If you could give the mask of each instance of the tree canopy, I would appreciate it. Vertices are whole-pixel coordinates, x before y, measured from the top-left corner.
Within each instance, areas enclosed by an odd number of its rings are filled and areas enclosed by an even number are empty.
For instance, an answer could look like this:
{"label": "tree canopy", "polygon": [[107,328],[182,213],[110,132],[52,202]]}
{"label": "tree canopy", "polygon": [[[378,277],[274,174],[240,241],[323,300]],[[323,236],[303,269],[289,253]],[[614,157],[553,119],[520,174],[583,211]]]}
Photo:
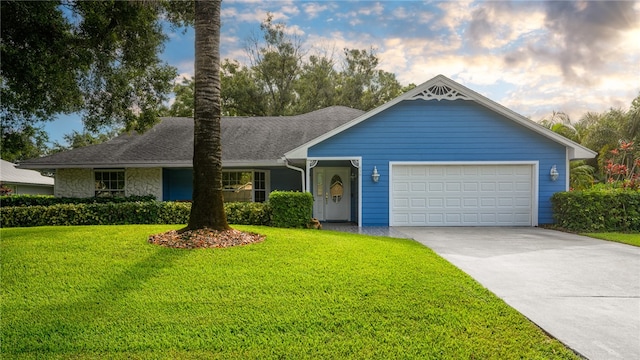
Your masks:
{"label": "tree canopy", "polygon": [[188,18],[188,7],[166,1],[149,2],[117,1],[54,1],[30,2],[9,0],[0,3],[2,34],[0,46],[2,60],[0,73],[1,109],[3,133],[18,131],[35,122],[52,120],[57,114],[80,112],[88,130],[96,130],[105,125],[118,124],[137,130],[145,129],[156,122],[158,111],[171,92],[173,80],[177,74],[176,69],[160,61],[159,56],[167,39],[162,26],[163,19],[173,19],[176,24]]}
{"label": "tree canopy", "polygon": [[610,174],[609,163],[616,157],[622,157],[621,151],[625,153],[624,159],[616,160],[628,170],[626,175],[635,175],[634,171],[640,171],[640,156],[640,94],[632,102],[628,110],[613,108],[601,113],[588,112],[575,123],[563,112],[554,112],[551,117],[540,122],[544,126],[586,147],[599,153],[597,158],[572,164],[572,171],[575,175],[576,182],[572,182],[572,188],[584,188],[588,181],[589,175],[593,174],[591,182],[598,181],[602,182],[606,181]]}
{"label": "tree canopy", "polygon": [[[275,23],[269,14],[260,26],[261,34],[248,37],[245,51],[250,63],[246,66],[236,60],[226,59],[221,63],[221,98],[223,115],[232,116],[268,116],[300,114],[335,105],[341,105],[364,110],[369,110],[383,104],[416,86],[412,83],[404,88],[397,80],[394,74],[379,69],[379,60],[373,48],[367,50],[351,49],[344,49],[340,63],[323,48],[313,54],[299,38],[289,35],[285,23]],[[186,80],[175,87],[176,101],[164,114],[174,116],[189,116],[188,105],[193,105],[193,80]]]}

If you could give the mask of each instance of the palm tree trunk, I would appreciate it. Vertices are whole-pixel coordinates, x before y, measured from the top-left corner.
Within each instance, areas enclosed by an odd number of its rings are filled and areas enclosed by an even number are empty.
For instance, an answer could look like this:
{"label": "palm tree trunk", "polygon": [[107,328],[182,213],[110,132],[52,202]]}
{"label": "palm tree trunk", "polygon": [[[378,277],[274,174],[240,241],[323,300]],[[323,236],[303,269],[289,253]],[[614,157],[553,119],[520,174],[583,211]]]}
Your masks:
{"label": "palm tree trunk", "polygon": [[229,230],[223,205],[222,182],[221,113],[220,92],[220,17],[221,1],[215,1],[195,1],[195,69],[194,122],[193,189],[193,202],[189,220],[188,229],[210,228],[216,230]]}

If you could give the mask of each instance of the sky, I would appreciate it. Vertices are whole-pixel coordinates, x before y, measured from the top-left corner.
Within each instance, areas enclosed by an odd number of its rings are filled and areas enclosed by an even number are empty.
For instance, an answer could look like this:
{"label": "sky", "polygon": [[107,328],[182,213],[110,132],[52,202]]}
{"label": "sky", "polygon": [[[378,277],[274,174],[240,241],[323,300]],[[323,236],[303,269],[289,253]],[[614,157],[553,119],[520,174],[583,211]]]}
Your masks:
{"label": "sky", "polygon": [[[374,49],[380,61],[380,68],[395,74],[402,86],[411,83],[419,85],[440,73],[534,121],[549,118],[554,111],[567,113],[574,122],[587,112],[604,112],[611,108],[628,109],[633,99],[640,94],[640,1],[345,1],[300,1],[228,0],[222,2],[221,57],[248,64],[245,49],[249,37],[260,35],[260,24],[271,12],[274,22],[284,22],[289,33],[299,38],[308,54],[332,54],[338,62],[344,49]],[[171,33],[161,58],[178,69],[181,77],[192,77],[194,72],[194,33],[192,29],[179,29]],[[83,128],[78,115],[64,116],[45,126],[51,141],[63,142],[62,135]]]}

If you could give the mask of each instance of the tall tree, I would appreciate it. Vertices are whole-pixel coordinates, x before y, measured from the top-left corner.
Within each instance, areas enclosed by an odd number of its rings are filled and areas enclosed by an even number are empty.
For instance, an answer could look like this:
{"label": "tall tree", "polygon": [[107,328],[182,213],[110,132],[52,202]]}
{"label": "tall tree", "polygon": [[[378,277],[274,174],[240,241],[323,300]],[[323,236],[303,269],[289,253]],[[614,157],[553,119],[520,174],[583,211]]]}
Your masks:
{"label": "tall tree", "polygon": [[75,130],[71,133],[63,135],[66,145],[55,141],[53,147],[49,151],[49,153],[55,153],[101,143],[111,140],[118,134],[117,130],[113,129],[106,132],[97,134],[86,131],[79,132]]}
{"label": "tall tree", "polygon": [[336,99],[337,73],[335,69],[335,62],[331,57],[311,55],[307,63],[303,63],[299,80],[295,85],[295,91],[299,95],[295,107],[295,113],[304,113],[335,105]]}
{"label": "tall tree", "polygon": [[195,82],[191,79],[184,78],[181,82],[174,85],[173,90],[175,97],[174,101],[167,110],[167,108],[163,109],[160,113],[161,116],[186,117],[194,117],[194,98]]}
{"label": "tall tree", "polygon": [[413,85],[403,88],[397,80],[394,74],[378,69],[379,61],[374,49],[367,50],[351,49],[344,49],[344,63],[339,82],[337,104],[343,105],[367,111],[383,104],[415,86]]}
{"label": "tall tree", "polygon": [[221,1],[195,1],[195,91],[193,177],[193,201],[187,229],[195,229],[208,228],[221,231],[230,229],[227,222],[223,204],[222,181],[221,115],[220,90],[220,15]]}
{"label": "tall tree", "polygon": [[14,163],[23,160],[39,157],[47,152],[48,134],[44,131],[42,127],[35,127],[29,124],[25,124],[23,128],[17,129],[13,129],[10,131],[3,131],[0,145],[1,159]]}
{"label": "tall tree", "polygon": [[157,113],[169,93],[176,70],[161,61],[159,55],[167,38],[162,29],[162,21],[167,19],[183,25],[185,4],[181,2],[158,1],[154,2],[119,1],[12,1],[0,2],[2,35],[0,43],[1,57],[0,85],[2,125],[3,133],[42,121],[47,121],[62,113],[81,112],[87,130],[94,131],[106,125],[119,124],[135,130],[145,130],[157,121]]}
{"label": "tall tree", "polygon": [[265,92],[259,87],[258,83],[254,77],[254,73],[247,67],[242,65],[237,61],[225,59],[221,67],[221,91],[222,111],[225,116],[263,116],[268,115],[266,97]]}
{"label": "tall tree", "polygon": [[256,37],[249,39],[246,49],[258,85],[266,94],[267,111],[269,115],[289,115],[296,96],[294,91],[295,83],[298,78],[304,53],[300,39],[286,33],[286,25],[282,23],[273,23],[273,14],[268,14],[266,19],[260,26],[263,36],[261,40]]}

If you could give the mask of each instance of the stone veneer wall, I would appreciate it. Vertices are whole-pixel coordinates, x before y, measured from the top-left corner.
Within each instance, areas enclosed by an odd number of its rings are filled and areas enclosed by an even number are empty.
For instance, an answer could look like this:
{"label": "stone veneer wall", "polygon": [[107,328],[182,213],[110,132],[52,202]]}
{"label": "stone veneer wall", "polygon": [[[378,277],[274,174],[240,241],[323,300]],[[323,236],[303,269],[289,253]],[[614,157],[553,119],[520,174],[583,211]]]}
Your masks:
{"label": "stone veneer wall", "polygon": [[[54,195],[57,197],[73,197],[80,198],[93,197],[95,193],[94,174],[93,169],[57,169],[56,174],[55,188]],[[162,168],[127,168],[125,171],[125,184],[126,196],[136,196],[154,195],[158,200],[162,200]]]}
{"label": "stone veneer wall", "polygon": [[55,186],[54,195],[57,197],[73,197],[80,198],[93,197],[95,193],[94,175],[92,169],[57,169],[55,176]]}
{"label": "stone veneer wall", "polygon": [[127,168],[125,172],[125,178],[126,196],[137,196],[154,195],[157,200],[162,200],[162,193],[163,189],[162,182],[162,168]]}

